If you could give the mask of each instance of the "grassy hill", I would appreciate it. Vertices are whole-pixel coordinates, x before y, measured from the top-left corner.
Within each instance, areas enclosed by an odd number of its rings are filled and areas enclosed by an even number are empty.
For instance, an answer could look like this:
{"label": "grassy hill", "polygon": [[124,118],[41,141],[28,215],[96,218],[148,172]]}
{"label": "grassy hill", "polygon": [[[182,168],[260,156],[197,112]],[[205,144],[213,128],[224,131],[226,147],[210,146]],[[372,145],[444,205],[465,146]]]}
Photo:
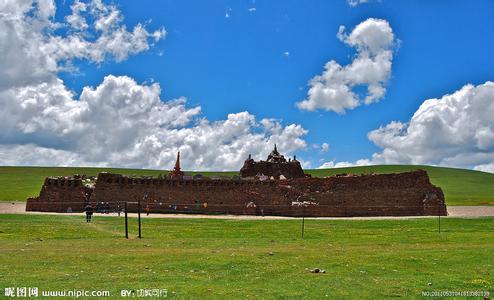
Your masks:
{"label": "grassy hill", "polygon": [[[447,168],[426,166],[402,165],[380,165],[374,166],[313,170],[305,170],[313,176],[318,177],[330,176],[341,173],[365,174],[372,173],[394,173],[422,169],[427,171],[431,179],[432,183],[442,188],[448,205],[477,205],[494,204],[494,174],[462,169]],[[0,167],[0,201],[23,201],[29,197],[38,195],[40,188],[45,177],[50,176],[66,176],[77,174],[95,175],[103,171],[132,175],[158,175],[167,171],[159,170],[125,169],[99,168],[28,167]],[[230,176],[238,172],[200,172],[202,174],[209,175],[216,174]]]}

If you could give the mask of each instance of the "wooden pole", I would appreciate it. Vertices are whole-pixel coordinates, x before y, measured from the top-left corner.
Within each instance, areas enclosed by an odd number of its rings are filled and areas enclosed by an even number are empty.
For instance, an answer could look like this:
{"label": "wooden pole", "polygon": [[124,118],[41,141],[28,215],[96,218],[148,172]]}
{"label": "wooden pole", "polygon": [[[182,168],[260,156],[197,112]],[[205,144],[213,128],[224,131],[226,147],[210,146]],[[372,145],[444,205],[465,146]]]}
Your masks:
{"label": "wooden pole", "polygon": [[141,201],[142,200],[138,199],[138,236],[140,240],[142,238],[141,233]]}
{"label": "wooden pole", "polygon": [[125,218],[125,236],[127,240],[128,238],[128,219],[127,206],[127,202],[124,202]]}
{"label": "wooden pole", "polygon": [[439,204],[438,206],[438,230],[440,234],[441,232],[441,209],[440,211],[441,206]]}

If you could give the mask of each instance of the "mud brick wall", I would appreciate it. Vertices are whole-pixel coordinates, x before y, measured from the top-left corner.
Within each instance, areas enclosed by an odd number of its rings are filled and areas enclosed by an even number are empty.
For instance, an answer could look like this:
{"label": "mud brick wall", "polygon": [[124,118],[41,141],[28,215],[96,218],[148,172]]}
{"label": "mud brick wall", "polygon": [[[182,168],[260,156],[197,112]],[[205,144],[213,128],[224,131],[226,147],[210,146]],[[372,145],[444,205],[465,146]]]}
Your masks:
{"label": "mud brick wall", "polygon": [[[115,204],[119,203],[122,208],[124,202],[135,202],[142,198],[142,207],[149,205],[152,212],[220,213],[241,214],[255,213],[254,209],[246,207],[247,203],[254,201],[268,206],[275,202],[276,195],[275,190],[276,186],[274,182],[217,180],[181,180],[159,179],[142,179],[130,178],[114,174],[100,174],[96,182],[96,187],[90,199],[90,203],[109,202]],[[128,209],[134,212],[137,208],[136,204],[130,204]]]}
{"label": "mud brick wall", "polygon": [[443,194],[441,189],[432,185],[425,170],[405,173],[356,176],[350,176],[323,178],[313,178],[297,179],[297,184],[281,183],[281,185],[287,185],[286,190],[301,201],[317,202],[319,206],[310,206],[302,209],[304,213],[313,216],[384,216],[443,215],[447,214]]}
{"label": "mud brick wall", "polygon": [[67,178],[46,178],[40,192],[38,197],[28,199],[26,205],[26,211],[64,212],[66,212],[70,209],[74,212],[79,212],[83,211],[85,206],[88,201],[89,197],[91,191],[83,186],[81,179]]}
{"label": "mud brick wall", "polygon": [[[187,180],[147,179],[129,178],[123,175],[102,173],[98,177],[95,189],[90,198],[90,203],[109,202],[114,207],[118,205],[122,208],[124,202],[135,202],[140,198],[142,208],[149,207],[151,212],[238,214],[300,216],[385,216],[446,215],[446,209],[442,190],[432,185],[425,170],[405,173],[321,178],[303,178],[274,181]],[[137,211],[137,204],[129,204],[129,211]],[[299,206],[300,202],[307,204]]]}

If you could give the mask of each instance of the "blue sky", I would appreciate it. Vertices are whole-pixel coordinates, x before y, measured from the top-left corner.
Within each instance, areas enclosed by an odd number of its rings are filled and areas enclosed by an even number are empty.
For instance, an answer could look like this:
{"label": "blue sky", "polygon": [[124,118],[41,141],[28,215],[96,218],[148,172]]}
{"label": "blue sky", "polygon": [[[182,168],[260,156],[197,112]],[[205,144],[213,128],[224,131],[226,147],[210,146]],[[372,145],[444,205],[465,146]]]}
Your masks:
{"label": "blue sky", "polygon": [[[138,84],[160,83],[162,100],[187,97],[187,107],[201,106],[201,116],[211,122],[225,120],[228,114],[247,111],[258,119],[273,118],[280,120],[283,125],[298,124],[308,131],[304,138],[308,146],[293,150],[314,168],[322,162],[354,162],[360,159],[369,159],[385,147],[368,139],[368,133],[396,120],[406,125],[425,100],[454,93],[467,84],[480,85],[494,78],[494,1],[441,1],[373,1],[352,6],[344,0],[338,1],[144,1],[112,1],[124,17],[123,22],[128,30],[142,22],[150,31],[163,26],[167,33],[165,38],[151,44],[149,50],[130,55],[123,61],[107,60],[94,62],[85,58],[72,60],[78,72],[57,70],[56,75],[63,80],[67,89],[74,91],[77,99],[85,86],[98,87],[107,75],[132,77]],[[344,25],[347,33],[370,17],[387,21],[396,38],[390,76],[384,84],[387,93],[376,103],[361,105],[342,114],[323,110],[308,111],[297,108],[296,103],[307,98],[309,80],[323,72],[325,63],[333,59],[342,66],[350,64],[358,53],[337,37],[339,26]],[[54,21],[62,22],[71,11],[72,1],[58,1]],[[326,152],[312,148],[328,142],[330,150]],[[474,167],[476,162],[455,165]],[[424,163],[441,164],[437,158]],[[487,118],[488,127],[494,122]]]}
{"label": "blue sky", "polygon": [[[151,19],[153,25],[164,25],[168,32],[167,38],[150,51],[130,58],[125,63],[105,63],[97,67],[92,64],[80,65],[83,75],[64,74],[63,78],[71,88],[78,92],[86,85],[97,85],[106,74],[128,74],[141,82],[153,79],[162,85],[164,99],[186,96],[190,103],[202,105],[204,116],[211,120],[220,120],[228,113],[246,110],[260,117],[280,118],[287,123],[299,123],[309,130],[307,140],[310,144],[328,142],[332,150],[324,154],[325,158],[336,160],[354,160],[371,155],[377,148],[365,137],[369,131],[394,120],[407,121],[424,100],[450,93],[467,83],[478,84],[494,77],[494,38],[494,2],[490,1],[477,1],[474,6],[470,1],[450,1],[447,6],[441,1],[387,1],[367,3],[352,7],[343,1],[121,1],[117,3],[125,16],[125,22],[129,27],[142,20]],[[308,80],[322,71],[325,62],[332,59],[346,65],[356,52],[335,38],[340,25],[351,27],[370,17],[387,19],[398,38],[402,41],[394,61],[387,94],[379,104],[358,107],[342,116],[332,112],[302,112],[293,105],[306,97]],[[314,150],[313,154],[301,152],[302,156],[323,155]],[[224,18],[228,10],[230,17]],[[254,13],[247,10],[254,7]]]}

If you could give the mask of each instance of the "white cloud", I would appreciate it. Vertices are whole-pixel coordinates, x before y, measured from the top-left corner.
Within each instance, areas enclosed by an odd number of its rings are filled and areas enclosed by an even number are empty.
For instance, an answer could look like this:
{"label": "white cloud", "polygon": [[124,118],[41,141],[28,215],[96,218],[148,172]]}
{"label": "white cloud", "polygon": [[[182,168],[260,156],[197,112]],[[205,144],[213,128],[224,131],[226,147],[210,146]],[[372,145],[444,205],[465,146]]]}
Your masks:
{"label": "white cloud", "polygon": [[[4,145],[0,158],[3,165],[11,162],[16,153],[23,153],[35,149],[38,156],[18,157],[18,163],[24,164],[39,163],[45,161],[49,164],[58,163],[56,159],[49,159],[54,155],[65,158],[60,160],[65,165],[78,164],[157,168],[171,168],[177,151],[181,151],[185,169],[203,169],[232,170],[238,169],[250,153],[259,159],[267,155],[276,142],[282,152],[289,154],[306,147],[306,143],[302,138],[308,132],[299,125],[282,126],[279,121],[268,119],[257,121],[255,117],[247,112],[229,114],[226,120],[212,122],[200,117],[200,107],[186,108],[185,98],[165,102],[160,99],[160,88],[158,84],[146,85],[139,85],[131,78],[123,76],[117,77],[110,75],[96,88],[85,87],[79,99],[74,99],[60,80],[48,84],[44,83],[38,86],[18,89],[13,100],[3,106],[7,109],[2,111],[9,127],[0,137]],[[15,145],[24,140],[30,140],[28,145]]]}
{"label": "white cloud", "polygon": [[89,27],[87,23],[86,18],[82,15],[87,11],[87,7],[86,3],[76,0],[71,6],[71,11],[72,13],[65,18],[67,22],[73,29],[78,30],[85,30]]}
{"label": "white cloud", "polygon": [[[119,62],[125,60],[128,56],[142,52],[149,49],[151,42],[156,42],[162,39],[166,36],[166,32],[163,27],[150,33],[143,24],[138,23],[130,32],[123,23],[123,16],[116,6],[103,4],[100,0],[94,0],[88,5],[89,9],[82,3],[77,1],[71,6],[72,14],[66,18],[71,29],[78,30],[84,29],[83,33],[77,31],[66,37],[52,35],[46,47],[50,54],[55,55],[58,61],[63,61],[75,59],[86,59],[93,62],[99,63],[105,60],[109,56]],[[89,16],[95,20],[89,27],[87,24],[86,16],[80,13],[87,11]],[[97,38],[86,38],[89,33],[98,34]]]}
{"label": "white cloud", "polygon": [[[354,109],[363,103],[370,104],[379,101],[384,95],[386,91],[385,86],[390,76],[393,56],[393,47],[396,41],[392,30],[388,22],[384,20],[370,18],[357,25],[350,34],[345,33],[345,26],[340,26],[337,37],[347,45],[356,48],[358,54],[349,65],[342,66],[333,60],[326,63],[324,72],[310,80],[309,85],[308,97],[304,100],[297,103],[297,107],[304,110],[313,111],[320,109],[336,112],[342,114],[348,109]],[[353,88],[366,86],[367,92],[363,98]]]}
{"label": "white cloud", "polygon": [[283,55],[286,57],[289,57],[290,56],[290,52],[289,51],[285,51],[284,53],[283,51]]}
{"label": "white cloud", "polygon": [[[0,33],[0,45],[6,45],[4,55],[0,57],[0,96],[2,127],[0,134],[0,165],[65,165],[110,166],[169,169],[173,166],[176,151],[182,152],[183,166],[187,169],[199,169],[234,170],[239,168],[249,153],[259,158],[266,156],[275,142],[280,150],[288,155],[307,146],[303,138],[308,132],[301,126],[294,124],[283,126],[279,120],[269,119],[258,120],[247,112],[229,114],[226,120],[211,122],[201,116],[201,107],[187,107],[185,98],[164,101],[161,97],[161,87],[157,83],[139,84],[130,77],[108,75],[97,87],[84,87],[78,99],[56,74],[74,59],[83,59],[90,62],[101,62],[109,58],[119,61],[124,60],[130,55],[146,50],[165,35],[164,28],[149,33],[142,24],[138,24],[129,32],[122,23],[123,16],[117,8],[95,0],[86,5],[76,1],[71,7],[71,14],[64,19],[68,23],[56,24],[50,19],[56,12],[52,2],[0,2],[0,23],[4,29]],[[73,29],[64,36],[55,34],[51,27],[68,26]],[[87,32],[96,33],[91,40],[86,39]]]}
{"label": "white cloud", "polygon": [[494,163],[489,163],[491,164],[483,164],[475,166],[474,169],[480,171],[494,173]]}
{"label": "white cloud", "polygon": [[327,143],[323,143],[321,146],[322,151],[324,152],[328,152],[329,150],[329,144]]}
{"label": "white cloud", "polygon": [[[494,82],[489,81],[476,86],[469,84],[451,94],[445,95],[438,99],[434,98],[424,101],[412,117],[409,122],[405,123],[394,121],[368,133],[368,138],[376,145],[382,148],[382,152],[374,153],[371,160],[367,160],[367,164],[422,164],[469,168],[494,173]],[[358,165],[359,161],[353,164]]]}
{"label": "white cloud", "polygon": [[[81,2],[75,2],[71,7],[73,12],[66,18],[67,22],[63,24],[55,23],[52,19],[56,10],[53,1],[5,1],[0,3],[0,45],[2,45],[2,54],[0,58],[0,90],[8,87],[29,85],[53,80],[57,71],[71,69],[72,61],[76,59],[99,63],[110,57],[118,61],[124,60],[129,56],[149,49],[150,43],[164,38],[166,32],[163,27],[150,33],[143,24],[137,24],[130,32],[122,22],[123,17],[115,6],[106,6],[97,0],[88,4],[91,9]],[[71,29],[65,34],[56,34],[54,29],[62,26]],[[95,20],[92,24],[88,25],[87,21],[88,17]],[[115,14],[120,17],[110,17]]]}
{"label": "white cloud", "polygon": [[248,11],[253,13],[254,12],[256,11],[256,7],[252,7],[248,9]]}
{"label": "white cloud", "polygon": [[325,162],[321,165],[318,167],[316,168],[318,169],[322,169],[335,168],[335,164],[334,161],[328,161],[330,162]]}
{"label": "white cloud", "polygon": [[[347,0],[347,2],[351,7],[355,7],[362,4],[371,2],[373,0]],[[381,2],[381,0],[376,0],[379,2]]]}
{"label": "white cloud", "polygon": [[73,152],[49,148],[39,147],[33,144],[26,144],[24,145],[0,145],[0,161],[2,165],[9,166],[17,165],[38,166],[91,166],[90,164],[82,160],[78,155]]}
{"label": "white cloud", "polygon": [[366,159],[360,159],[359,161],[353,162],[344,161],[342,162],[335,162],[333,161],[325,162],[316,169],[319,169],[338,168],[352,167],[357,166],[366,166],[372,164],[372,162]]}
{"label": "white cloud", "polygon": [[347,0],[347,2],[350,6],[354,7],[360,4],[367,3],[368,3],[369,0]]}
{"label": "white cloud", "polygon": [[374,154],[373,160],[388,163],[406,163],[443,165],[463,167],[476,166],[480,168],[488,168],[488,165],[494,163],[494,83],[489,81],[478,86],[467,85],[452,94],[446,95],[438,99],[431,99],[424,101],[408,123],[394,122],[371,132],[367,135],[371,141],[384,150],[380,153]]}

